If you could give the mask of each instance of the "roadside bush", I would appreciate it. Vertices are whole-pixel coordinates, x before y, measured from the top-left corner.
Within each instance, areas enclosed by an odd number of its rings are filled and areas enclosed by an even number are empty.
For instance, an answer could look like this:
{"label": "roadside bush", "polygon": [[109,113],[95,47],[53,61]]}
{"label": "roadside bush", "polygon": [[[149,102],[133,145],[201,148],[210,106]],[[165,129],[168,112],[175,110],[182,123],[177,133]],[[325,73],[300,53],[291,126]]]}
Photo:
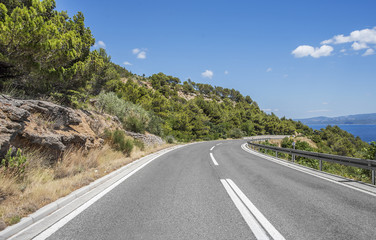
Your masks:
{"label": "roadside bush", "polygon": [[11,148],[10,147],[8,151],[2,160],[0,164],[0,169],[2,168],[6,172],[12,174],[16,176],[22,176],[25,171],[26,166],[27,164],[27,160],[26,156],[23,155],[21,149],[18,148],[16,153],[14,155],[13,153],[13,149]]}
{"label": "roadside bush", "polygon": [[115,130],[113,134],[113,142],[116,147],[117,150],[121,151],[127,155],[128,156],[129,156],[134,146],[133,142],[131,139],[127,139],[124,132],[120,130]]}
{"label": "roadside bush", "polygon": [[241,131],[242,130],[238,128],[234,128],[230,130],[227,135],[228,135],[228,137],[237,139],[238,138],[242,138],[244,135],[245,134]]}
{"label": "roadside bush", "polygon": [[123,125],[123,128],[129,131],[140,133],[144,133],[145,131],[145,126],[143,122],[138,118],[134,116],[129,116],[128,118],[127,116]]}
{"label": "roadside bush", "polygon": [[172,136],[167,136],[166,139],[167,143],[172,144],[175,142],[175,138]]}
{"label": "roadside bush", "polygon": [[105,138],[109,141],[113,148],[117,150],[122,152],[128,156],[130,156],[134,146],[134,143],[132,139],[127,138],[123,130],[116,130],[112,132],[107,130],[105,132]]}
{"label": "roadside bush", "polygon": [[109,114],[114,115],[121,119],[124,117],[126,110],[125,101],[117,97],[115,93],[111,92],[110,93],[106,93],[102,92],[97,97],[96,107],[101,111],[103,111]]}
{"label": "roadside bush", "polygon": [[112,92],[106,93],[103,92],[98,95],[97,100],[96,107],[101,111],[103,111],[109,114],[117,116],[122,123],[124,128],[130,131],[141,133],[144,133],[147,128],[149,127],[149,123],[151,118],[150,116],[151,114],[140,106],[123,100],[117,97],[115,93]]}
{"label": "roadside bush", "polygon": [[156,135],[161,136],[163,135],[163,129],[162,127],[164,122],[163,122],[162,118],[161,118],[157,116],[153,113],[150,113],[150,121],[146,129],[149,132]]}

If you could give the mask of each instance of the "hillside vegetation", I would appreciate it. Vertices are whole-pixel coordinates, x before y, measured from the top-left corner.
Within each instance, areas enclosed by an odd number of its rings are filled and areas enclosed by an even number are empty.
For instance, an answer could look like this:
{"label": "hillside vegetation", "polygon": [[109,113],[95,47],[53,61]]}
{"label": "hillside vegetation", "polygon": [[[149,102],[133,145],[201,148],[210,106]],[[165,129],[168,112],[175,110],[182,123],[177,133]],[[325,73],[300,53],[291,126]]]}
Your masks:
{"label": "hillside vegetation", "polygon": [[314,131],[301,123],[285,118],[279,118],[273,113],[269,115],[260,110],[257,103],[249,96],[244,96],[237,90],[197,83],[190,80],[182,82],[178,78],[160,73],[147,77],[133,74],[124,68],[111,62],[111,58],[104,49],[90,50],[95,41],[89,28],[85,26],[83,14],[79,12],[71,18],[64,11],[60,12],[55,10],[56,5],[54,0],[2,0],[0,4],[0,91],[24,98],[43,98],[76,108],[91,108],[90,102],[96,99],[97,106],[107,113],[117,116],[123,124],[125,129],[142,133],[146,131],[165,137],[170,136],[180,141],[207,140],[222,138],[238,138],[244,136],[268,134],[306,135],[314,140],[323,151],[342,155],[357,156],[369,145],[336,127],[320,131]]}

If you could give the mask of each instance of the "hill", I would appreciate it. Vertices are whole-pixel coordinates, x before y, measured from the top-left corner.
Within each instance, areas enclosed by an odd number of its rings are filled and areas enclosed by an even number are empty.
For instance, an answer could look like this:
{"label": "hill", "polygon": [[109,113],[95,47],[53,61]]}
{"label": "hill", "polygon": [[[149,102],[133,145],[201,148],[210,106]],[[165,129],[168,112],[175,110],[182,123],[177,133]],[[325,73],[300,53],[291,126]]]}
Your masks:
{"label": "hill", "polygon": [[[342,130],[330,129],[322,136],[302,123],[284,117],[280,118],[273,114],[266,114],[250,96],[243,96],[238,90],[194,82],[190,80],[181,82],[179,78],[160,73],[146,77],[137,75],[114,63],[104,49],[91,50],[95,40],[89,28],[85,26],[85,19],[81,11],[71,18],[64,12],[55,11],[56,1],[35,1],[19,0],[0,4],[2,11],[0,17],[0,65],[2,70],[0,74],[0,92],[19,98],[36,99],[45,99],[68,107],[90,111],[94,104],[96,110],[118,117],[124,130],[141,133],[151,133],[167,139],[175,139],[179,141],[208,140],[223,138],[238,138],[246,136],[269,134],[292,135],[304,135],[315,140],[316,143],[325,142],[332,135],[342,139],[346,134]],[[342,140],[335,147],[331,142],[323,145],[330,147],[324,151],[339,152],[352,155],[359,154],[364,145],[353,137]],[[348,151],[339,151],[345,144]]]}
{"label": "hill", "polygon": [[376,124],[376,113],[371,113],[369,114],[360,114],[344,116],[334,117],[325,117],[323,116],[310,118],[302,119],[295,119],[296,121],[300,121],[304,124],[326,124],[330,125],[347,124]]}

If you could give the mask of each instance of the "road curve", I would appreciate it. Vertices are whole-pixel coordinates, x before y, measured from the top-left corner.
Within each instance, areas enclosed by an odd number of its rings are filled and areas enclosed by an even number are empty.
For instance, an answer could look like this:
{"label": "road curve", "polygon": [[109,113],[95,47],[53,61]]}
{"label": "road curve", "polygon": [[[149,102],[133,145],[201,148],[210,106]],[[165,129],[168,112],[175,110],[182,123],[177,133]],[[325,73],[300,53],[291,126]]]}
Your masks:
{"label": "road curve", "polygon": [[245,140],[235,140],[231,141],[213,141],[189,145],[170,152],[153,161],[123,182],[72,219],[67,220],[56,231],[48,230],[35,239],[120,239],[329,239],[374,239],[376,235],[376,198],[371,195],[292,169],[244,151],[241,147]]}

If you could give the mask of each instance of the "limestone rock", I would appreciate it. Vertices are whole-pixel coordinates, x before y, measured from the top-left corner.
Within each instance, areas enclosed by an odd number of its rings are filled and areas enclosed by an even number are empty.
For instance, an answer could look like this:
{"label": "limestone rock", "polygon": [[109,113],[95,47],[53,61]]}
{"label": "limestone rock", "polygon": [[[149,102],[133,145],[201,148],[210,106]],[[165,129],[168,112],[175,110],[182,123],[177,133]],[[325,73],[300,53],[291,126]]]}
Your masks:
{"label": "limestone rock", "polygon": [[134,137],[132,138],[137,139],[143,142],[146,146],[161,145],[165,143],[165,141],[161,138],[157,136],[150,134],[143,134],[126,131],[125,133],[129,136]]}
{"label": "limestone rock", "polygon": [[98,114],[93,113],[91,118],[82,111],[69,108],[45,101],[33,100],[22,100],[14,99],[8,96],[0,95],[0,158],[4,155],[10,146],[19,147],[41,147],[45,150],[53,152],[53,156],[58,156],[69,147],[78,147],[87,149],[99,147],[103,144],[103,139],[99,138],[101,133],[91,128],[91,122],[99,121],[97,129],[104,131],[105,128],[118,127],[118,124],[114,122],[103,120],[103,117]]}
{"label": "limestone rock", "polygon": [[[35,100],[20,100],[4,95],[0,95],[0,159],[3,157],[10,146],[19,147],[36,147],[51,152],[51,158],[55,159],[70,147],[75,147],[89,149],[103,146],[104,141],[101,137],[106,129],[113,130],[122,128],[122,125],[118,118],[107,114],[83,110],[76,110],[45,101]],[[161,138],[151,134],[142,134],[130,132],[126,132],[129,136],[142,141],[148,146],[163,144],[164,142]]]}

